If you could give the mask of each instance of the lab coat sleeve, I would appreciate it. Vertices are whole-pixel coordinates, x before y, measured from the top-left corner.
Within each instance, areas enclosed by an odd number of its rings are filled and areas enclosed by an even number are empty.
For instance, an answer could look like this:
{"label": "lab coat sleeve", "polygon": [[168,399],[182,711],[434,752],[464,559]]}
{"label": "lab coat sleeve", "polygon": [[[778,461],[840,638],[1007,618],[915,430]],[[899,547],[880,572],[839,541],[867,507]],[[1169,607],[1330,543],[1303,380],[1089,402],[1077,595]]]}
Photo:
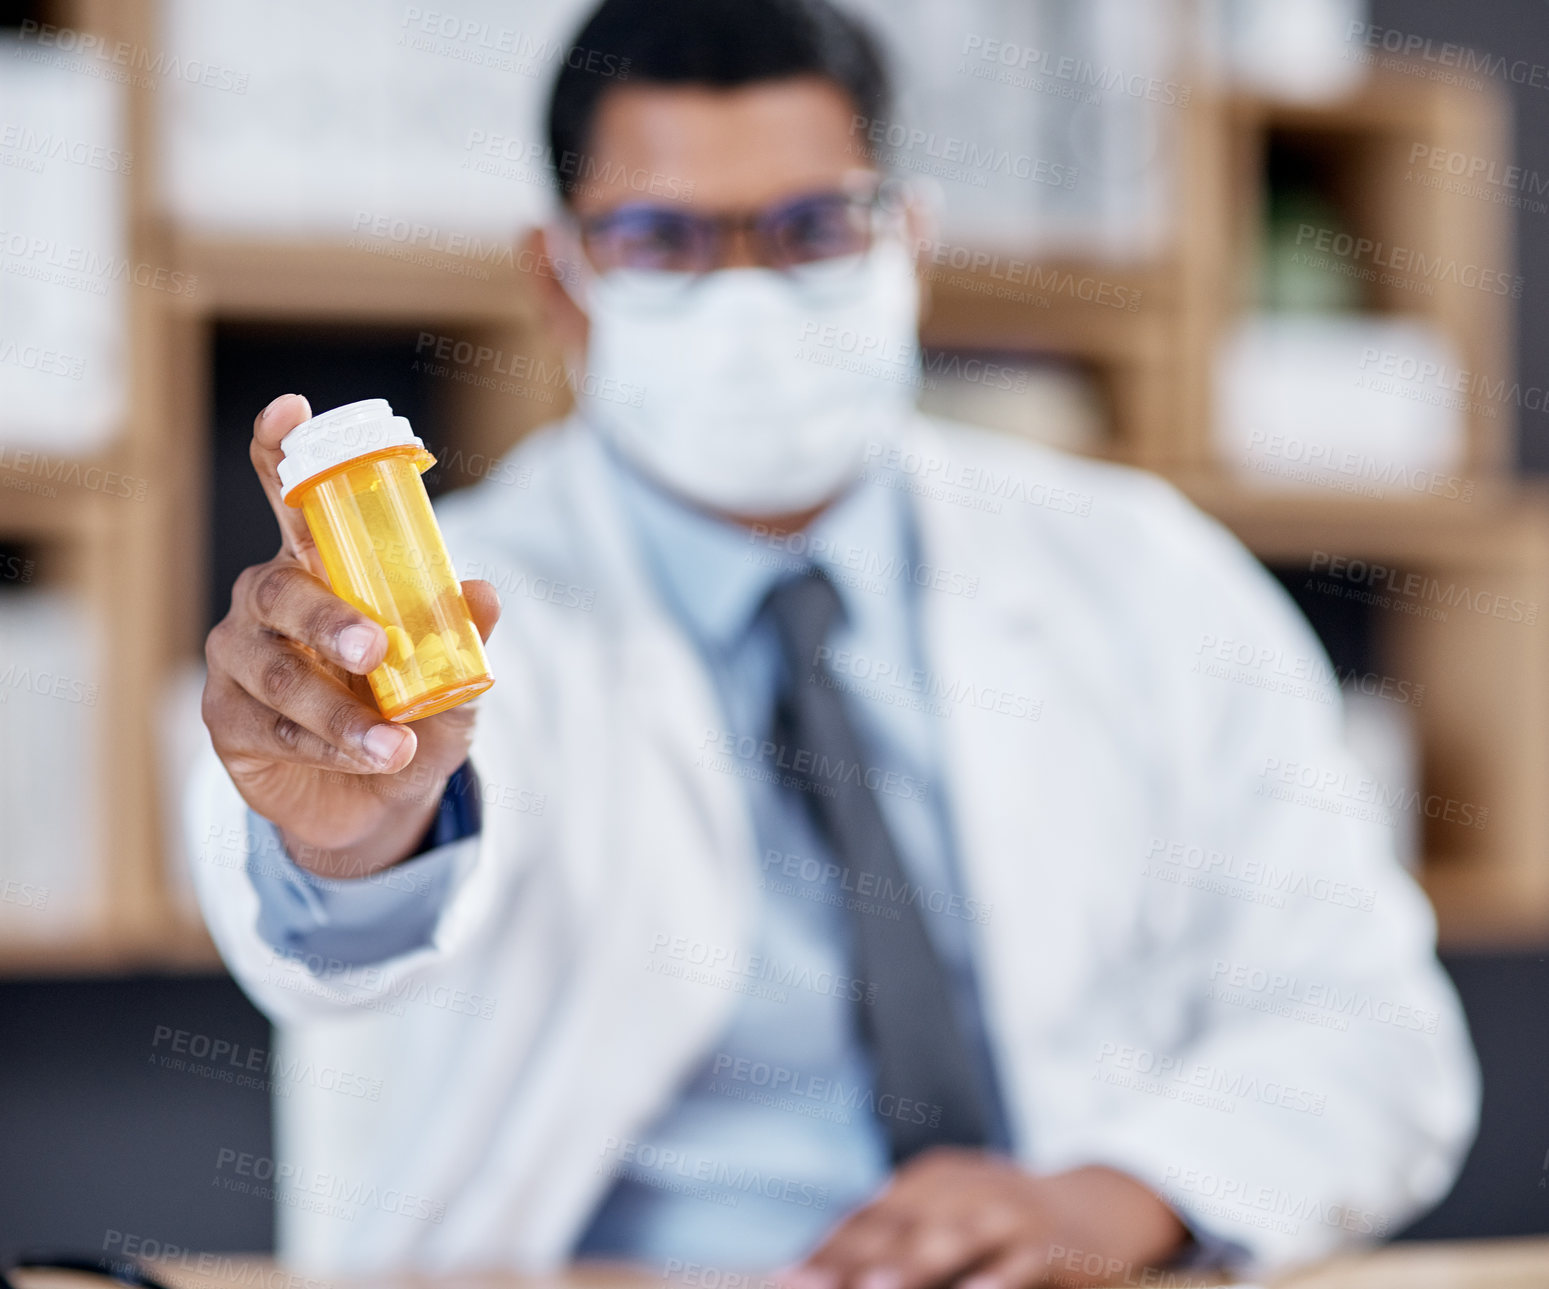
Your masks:
{"label": "lab coat sleeve", "polygon": [[[390,869],[401,878],[374,889],[375,914],[390,919],[402,913],[405,900],[419,906],[413,935],[401,935],[385,956],[353,950],[340,941],[333,952],[302,935],[288,943],[277,944],[250,872],[255,866],[272,876],[277,865],[289,865],[276,829],[253,816],[210,746],[206,744],[185,798],[184,825],[196,893],[208,928],[229,969],[254,1002],[277,1024],[289,1024],[382,1007],[406,982],[432,974],[478,930],[477,910],[492,902],[487,830]],[[357,941],[362,935],[360,901],[345,897],[345,912],[334,920],[334,929]]]}
{"label": "lab coat sleeve", "polygon": [[334,880],[321,878],[299,867],[286,851],[276,825],[249,810],[248,874],[259,900],[258,934],[269,944],[292,958],[337,963],[339,968],[368,966],[429,945],[477,833],[434,847],[368,877]]}
{"label": "lab coat sleeve", "polygon": [[1318,640],[1282,591],[1231,538],[1175,500],[1169,565],[1187,576],[1154,579],[1173,601],[1156,614],[1171,625],[1156,687],[1170,689],[1171,711],[1158,720],[1173,745],[1166,834],[1151,841],[1145,892],[1147,950],[1116,989],[1177,1036],[1170,1051],[1102,1052],[1103,1070],[1121,1083],[1089,1144],[1091,1159],[1123,1168],[1163,1195],[1195,1230],[1247,1249],[1254,1263],[1267,1268],[1321,1255],[1342,1244],[1391,1235],[1448,1191],[1475,1130],[1479,1090],[1476,1064],[1456,994],[1434,955],[1434,919],[1428,903],[1393,855],[1392,812],[1422,808],[1415,798],[1398,800],[1345,750],[1338,690]]}
{"label": "lab coat sleeve", "polygon": [[304,956],[349,966],[367,966],[428,945],[453,889],[471,842],[481,828],[478,780],[467,761],[449,779],[429,829],[414,855],[384,870],[361,878],[325,879],[298,866],[287,851],[277,826],[250,810],[247,873],[260,899],[259,934],[271,945],[293,957]]}

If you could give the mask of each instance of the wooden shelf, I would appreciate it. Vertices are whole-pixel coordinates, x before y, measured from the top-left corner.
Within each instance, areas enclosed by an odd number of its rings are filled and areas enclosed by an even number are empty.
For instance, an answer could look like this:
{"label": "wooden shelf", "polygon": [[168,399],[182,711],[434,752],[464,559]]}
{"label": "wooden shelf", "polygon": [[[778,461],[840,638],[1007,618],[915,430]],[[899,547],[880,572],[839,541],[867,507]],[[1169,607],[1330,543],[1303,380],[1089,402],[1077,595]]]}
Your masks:
{"label": "wooden shelf", "polygon": [[[1240,91],[1230,96],[1232,110],[1242,118],[1256,122],[1259,128],[1278,126],[1316,130],[1402,133],[1412,137],[1417,122],[1435,128],[1438,123],[1461,117],[1476,119],[1479,90],[1450,85],[1430,78],[1424,63],[1413,63],[1415,75],[1392,68],[1367,77],[1347,93],[1325,101],[1302,101]],[[1504,99],[1492,83],[1484,92],[1492,96],[1488,114],[1491,119],[1503,118]]]}
{"label": "wooden shelf", "polygon": [[1066,261],[1038,263],[1003,254],[988,267],[975,271],[933,267],[927,269],[928,297],[921,338],[926,348],[1010,352],[1074,361],[1094,377],[1113,412],[1115,433],[1104,454],[1141,465],[1169,460],[1171,385],[1178,358],[1175,319],[1178,295],[1176,266],[1120,269],[1097,263]]}
{"label": "wooden shelf", "polygon": [[157,972],[205,973],[223,971],[219,954],[201,922],[168,918],[159,923],[153,938],[124,934],[116,919],[100,927],[80,930],[64,937],[8,935],[0,950],[0,977],[64,977]]}
{"label": "wooden shelf", "polygon": [[419,323],[448,316],[469,323],[530,323],[534,317],[529,275],[516,267],[521,247],[504,248],[494,239],[485,239],[484,248],[495,260],[411,248],[386,239],[358,238],[358,244],[167,237],[171,262],[198,280],[191,294],[176,298],[179,309],[201,315],[300,323],[368,320],[378,324]]}
{"label": "wooden shelf", "polygon": [[1501,480],[1490,481],[1467,502],[1422,496],[1375,500],[1313,490],[1302,492],[1272,490],[1249,486],[1218,471],[1177,470],[1167,474],[1196,504],[1225,523],[1262,559],[1270,562],[1301,557],[1314,548],[1331,549],[1345,556],[1447,567],[1498,561],[1536,564],[1535,544],[1549,528],[1549,489]]}
{"label": "wooden shelf", "polygon": [[[49,495],[47,490],[59,487],[36,472],[23,469],[15,470],[0,468],[0,536],[25,536],[44,541],[78,541],[97,526],[101,519],[101,494],[82,488],[68,488],[56,495]],[[36,485],[36,490],[26,490],[28,484]]]}
{"label": "wooden shelf", "polygon": [[948,348],[1008,348],[1096,358],[1154,357],[1165,348],[1160,331],[1170,320],[1175,294],[1175,273],[1167,269],[1125,270],[1097,263],[1073,261],[1036,262],[1005,255],[1008,267],[975,270],[928,267],[924,270],[929,294],[921,333],[925,344]]}

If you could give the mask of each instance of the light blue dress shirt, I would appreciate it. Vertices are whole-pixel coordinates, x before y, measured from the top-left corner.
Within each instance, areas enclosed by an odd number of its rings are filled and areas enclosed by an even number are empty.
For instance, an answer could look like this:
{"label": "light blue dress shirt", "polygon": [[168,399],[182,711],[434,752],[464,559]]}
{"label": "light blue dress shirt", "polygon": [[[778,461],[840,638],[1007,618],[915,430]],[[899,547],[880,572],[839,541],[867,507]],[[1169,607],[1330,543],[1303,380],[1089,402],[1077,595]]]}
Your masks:
{"label": "light blue dress shirt", "polygon": [[[775,582],[818,564],[836,585],[845,616],[831,638],[830,672],[845,694],[865,755],[892,786],[877,797],[912,887],[903,897],[920,908],[989,1083],[983,1093],[995,1112],[999,1103],[977,1000],[974,921],[989,914],[964,897],[951,850],[950,818],[940,775],[941,721],[917,679],[925,672],[918,620],[922,575],[913,515],[903,491],[861,483],[801,533],[774,539],[689,509],[615,460],[612,480],[662,601],[708,668],[721,706],[727,735],[765,738],[782,666],[774,626],[760,608]],[[616,1169],[616,1180],[575,1251],[577,1255],[621,1257],[662,1266],[672,1257],[717,1266],[777,1266],[802,1257],[847,1212],[873,1198],[891,1171],[883,1115],[900,1109],[871,1095],[873,1066],[856,1030],[856,1007],[848,990],[793,986],[764,997],[741,995],[726,1030],[677,1098]],[[753,952],[799,968],[803,981],[849,980],[850,917],[896,917],[897,909],[832,858],[800,795],[750,774],[743,779],[755,835],[760,899]],[[357,892],[358,882],[317,882],[270,847],[277,861],[248,866],[261,905],[260,932],[279,948],[354,963],[376,961],[426,942],[452,883],[451,845],[405,862],[420,890]],[[272,834],[272,825],[252,815],[256,844]],[[994,1113],[995,1145],[1005,1145],[1003,1121]]]}

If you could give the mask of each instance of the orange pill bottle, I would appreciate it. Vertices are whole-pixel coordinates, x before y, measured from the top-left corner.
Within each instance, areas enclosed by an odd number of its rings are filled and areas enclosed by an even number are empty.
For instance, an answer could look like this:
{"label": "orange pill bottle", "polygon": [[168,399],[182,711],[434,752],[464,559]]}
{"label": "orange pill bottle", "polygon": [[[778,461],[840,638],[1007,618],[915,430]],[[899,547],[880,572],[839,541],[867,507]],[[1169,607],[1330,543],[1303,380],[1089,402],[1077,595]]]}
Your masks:
{"label": "orange pill bottle", "polygon": [[479,633],[474,625],[420,476],[436,462],[403,417],[394,416],[387,400],[373,399],[340,406],[304,421],[283,438],[278,470],[284,502],[302,510],[333,592],[381,625],[388,635],[388,656],[367,676],[379,710],[391,722],[410,722],[463,703],[493,685]]}

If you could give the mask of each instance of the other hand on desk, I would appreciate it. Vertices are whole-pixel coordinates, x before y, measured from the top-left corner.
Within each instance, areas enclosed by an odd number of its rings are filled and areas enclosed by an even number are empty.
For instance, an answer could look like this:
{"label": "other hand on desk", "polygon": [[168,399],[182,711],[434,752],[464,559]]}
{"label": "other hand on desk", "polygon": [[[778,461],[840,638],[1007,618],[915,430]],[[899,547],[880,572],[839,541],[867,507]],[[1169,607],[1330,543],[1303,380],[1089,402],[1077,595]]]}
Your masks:
{"label": "other hand on desk", "polygon": [[[1165,1202],[1131,1176],[1099,1165],[1043,1177],[1031,1175],[1004,1158],[973,1150],[936,1149],[904,1165],[877,1199],[845,1219],[806,1261],[782,1274],[787,1289],[926,1289],[950,1283],[962,1289],[1017,1289],[1044,1284],[1081,1285],[1114,1280],[1114,1266],[1130,1271],[1174,1256],[1188,1233]],[[1096,1277],[1074,1270],[1066,1252],[1051,1254],[1056,1249],[1078,1254],[1076,1266],[1102,1259],[1103,1269]]]}

